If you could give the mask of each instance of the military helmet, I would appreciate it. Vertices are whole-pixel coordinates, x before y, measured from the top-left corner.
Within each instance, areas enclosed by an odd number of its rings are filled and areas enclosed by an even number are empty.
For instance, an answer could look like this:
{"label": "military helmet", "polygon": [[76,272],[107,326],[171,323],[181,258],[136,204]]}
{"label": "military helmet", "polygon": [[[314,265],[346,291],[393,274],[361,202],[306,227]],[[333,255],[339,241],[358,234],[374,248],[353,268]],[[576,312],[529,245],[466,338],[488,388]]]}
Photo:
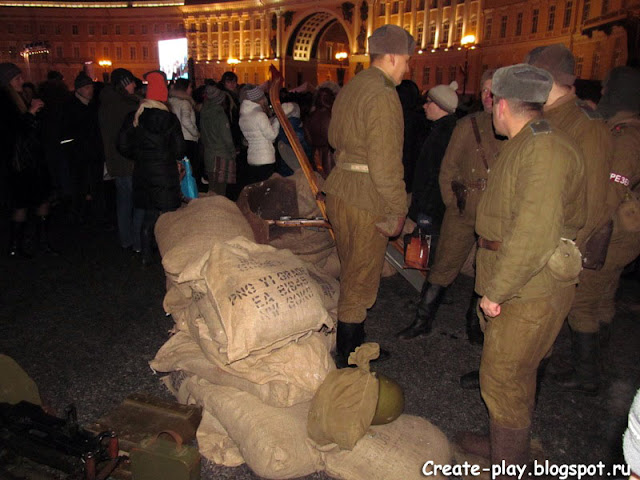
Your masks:
{"label": "military helmet", "polygon": [[402,389],[397,382],[379,373],[377,375],[379,386],[379,390],[378,401],[371,425],[381,425],[390,423],[400,416],[404,409],[404,394]]}

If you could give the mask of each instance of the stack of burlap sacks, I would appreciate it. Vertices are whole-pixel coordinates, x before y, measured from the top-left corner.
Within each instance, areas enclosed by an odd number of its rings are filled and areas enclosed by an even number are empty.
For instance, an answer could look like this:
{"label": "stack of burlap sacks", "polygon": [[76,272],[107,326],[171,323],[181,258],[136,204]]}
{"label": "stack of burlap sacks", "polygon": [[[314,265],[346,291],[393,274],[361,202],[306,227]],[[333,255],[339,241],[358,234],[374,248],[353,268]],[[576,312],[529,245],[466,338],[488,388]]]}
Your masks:
{"label": "stack of burlap sacks", "polygon": [[339,287],[334,266],[330,267],[331,275],[317,265],[326,265],[330,255],[313,253],[307,244],[299,247],[316,256],[316,265],[290,251],[256,243],[252,229],[236,204],[220,196],[198,198],[180,210],[162,215],[156,225],[156,235],[168,286],[163,306],[176,322],[173,334],[150,363],[155,371],[172,373],[163,379],[181,403],[199,403],[203,408],[203,419],[197,434],[200,451],[205,457],[218,464],[235,467],[245,462],[258,476],[275,479],[294,478],[321,471],[340,479],[400,479],[423,478],[421,470],[423,462],[450,463],[451,449],[443,433],[425,419],[404,414],[392,424],[370,428],[352,451],[341,450],[335,445],[318,446],[307,436],[307,419],[311,400],[328,373],[336,368],[330,353],[335,341],[334,329]]}

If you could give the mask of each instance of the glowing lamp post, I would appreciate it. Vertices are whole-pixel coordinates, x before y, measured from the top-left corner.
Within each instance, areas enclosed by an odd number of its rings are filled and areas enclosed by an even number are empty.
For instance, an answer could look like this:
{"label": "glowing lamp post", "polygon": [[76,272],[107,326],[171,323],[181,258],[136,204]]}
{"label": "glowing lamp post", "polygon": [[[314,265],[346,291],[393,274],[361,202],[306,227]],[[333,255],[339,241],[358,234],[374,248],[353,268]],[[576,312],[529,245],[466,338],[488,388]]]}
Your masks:
{"label": "glowing lamp post", "polygon": [[475,49],[475,45],[476,39],[475,35],[467,35],[462,38],[460,42],[461,46],[465,48],[465,56],[463,84],[463,88],[462,95],[466,95],[466,86],[468,75],[468,54],[470,49]]}
{"label": "glowing lamp post", "polygon": [[100,60],[98,63],[103,70],[103,79],[104,83],[108,83],[109,81],[109,70],[112,66],[112,62],[109,60]]}
{"label": "glowing lamp post", "polygon": [[346,52],[337,52],[335,55],[335,59],[340,62],[340,66],[337,70],[337,76],[338,84],[343,87],[344,82],[345,70],[343,61],[347,59],[348,57],[348,53]]}
{"label": "glowing lamp post", "polygon": [[236,67],[240,62],[241,64],[240,60],[233,57],[229,57],[227,60],[227,64],[230,65],[232,71],[235,72],[236,68]]}

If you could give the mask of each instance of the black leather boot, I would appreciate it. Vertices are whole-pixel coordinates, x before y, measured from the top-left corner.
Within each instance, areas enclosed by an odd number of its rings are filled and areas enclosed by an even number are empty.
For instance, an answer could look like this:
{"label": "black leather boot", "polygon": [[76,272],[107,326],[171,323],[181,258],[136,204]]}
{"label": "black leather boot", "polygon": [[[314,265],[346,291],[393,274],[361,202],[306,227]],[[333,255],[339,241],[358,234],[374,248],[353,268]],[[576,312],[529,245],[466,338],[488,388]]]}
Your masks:
{"label": "black leather boot", "polygon": [[32,258],[32,255],[27,252],[24,247],[24,237],[26,225],[26,222],[22,222],[10,221],[9,238],[9,244],[8,255],[11,257],[20,257],[28,259]]}
{"label": "black leather boot", "polygon": [[574,331],[571,338],[572,343],[573,369],[566,373],[554,376],[553,380],[562,390],[578,392],[590,395],[597,395],[600,385],[599,345],[600,341],[598,333],[583,333]]}
{"label": "black leather boot", "polygon": [[336,365],[338,369],[349,367],[348,360],[350,353],[363,343],[365,338],[364,323],[346,323],[338,321],[337,329],[336,350]]}
{"label": "black leather boot", "polygon": [[477,310],[480,297],[474,292],[473,292],[468,309],[466,313],[466,331],[469,342],[474,345],[483,345],[484,335],[481,329]]}
{"label": "black leather boot", "polygon": [[426,336],[431,333],[434,321],[435,315],[442,301],[446,287],[425,282],[421,296],[413,323],[396,334],[397,338],[403,339],[407,340],[422,336]]}

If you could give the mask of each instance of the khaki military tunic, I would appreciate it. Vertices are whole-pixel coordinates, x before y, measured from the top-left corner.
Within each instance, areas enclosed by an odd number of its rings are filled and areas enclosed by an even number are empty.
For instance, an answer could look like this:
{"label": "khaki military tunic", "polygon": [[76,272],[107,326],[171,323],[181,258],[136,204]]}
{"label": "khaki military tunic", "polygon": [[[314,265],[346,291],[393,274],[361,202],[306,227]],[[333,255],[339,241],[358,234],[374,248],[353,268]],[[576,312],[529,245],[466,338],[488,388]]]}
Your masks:
{"label": "khaki military tunic", "polygon": [[610,218],[609,212],[606,206],[607,202],[609,186],[608,180],[612,159],[612,145],[611,136],[601,116],[587,107],[582,106],[581,101],[572,93],[560,98],[552,105],[544,108],[544,117],[554,126],[560,129],[569,135],[581,149],[585,162],[585,174],[587,194],[586,202],[587,210],[587,216],[585,225],[578,233],[576,241],[582,252],[586,242],[592,234],[608,222]]}
{"label": "khaki military tunic", "polygon": [[600,271],[584,270],[581,275],[573,306],[569,315],[569,324],[573,330],[583,333],[597,333],[601,324],[611,324],[615,313],[615,293],[618,287],[621,274],[625,266],[634,260],[640,253],[640,233],[624,231],[615,219],[615,211],[624,199],[628,188],[640,181],[640,118],[628,112],[623,112],[606,121],[612,133],[613,145],[613,164],[609,176],[610,190],[607,205],[610,217],[614,219],[614,227],[605,263]]}
{"label": "khaki military tunic", "polygon": [[[502,142],[495,134],[492,123],[492,115],[485,112],[470,115],[458,121],[444,156],[439,177],[440,189],[446,209],[440,232],[440,237],[434,263],[429,274],[429,283],[448,286],[454,281],[464,264],[476,241],[475,232],[476,209],[485,188],[488,171],[482,158],[483,154],[490,170]],[[464,184],[467,188],[468,193],[464,212],[460,212],[450,184],[454,180]],[[472,118],[476,120],[481,146],[477,142],[472,123]]]}
{"label": "khaki military tunic", "polygon": [[481,392],[492,421],[507,428],[525,428],[529,426],[535,397],[537,367],[554,342],[571,305],[577,279],[561,282],[552,275],[547,263],[562,237],[573,239],[584,223],[584,166],[580,150],[567,135],[551,127],[544,119],[528,123],[517,135],[505,142],[489,175],[488,186],[478,207],[476,232],[485,239],[502,242],[498,251],[479,248],[477,256],[476,291],[501,305],[501,314],[494,318],[486,318],[487,323],[480,369]]}
{"label": "khaki military tunic", "polygon": [[341,264],[340,293],[338,308],[338,320],[347,323],[359,323],[365,321],[367,309],[372,306],[376,298],[388,239],[377,231],[375,224],[385,218],[406,216],[407,202],[403,177],[402,153],[404,129],[401,105],[392,79],[377,67],[371,67],[355,76],[340,92],[334,103],[329,131],[329,142],[336,150],[336,165],[322,188],[327,195],[326,203],[328,216],[335,232],[337,249]]}

